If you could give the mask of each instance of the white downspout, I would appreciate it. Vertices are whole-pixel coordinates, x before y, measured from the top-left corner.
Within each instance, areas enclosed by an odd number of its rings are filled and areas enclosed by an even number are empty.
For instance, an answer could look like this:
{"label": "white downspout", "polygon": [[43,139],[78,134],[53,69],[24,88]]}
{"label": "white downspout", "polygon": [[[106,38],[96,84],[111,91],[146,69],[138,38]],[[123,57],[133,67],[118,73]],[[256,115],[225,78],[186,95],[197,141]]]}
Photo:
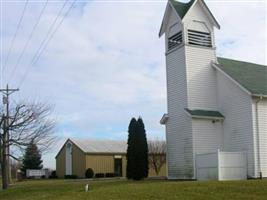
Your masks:
{"label": "white downspout", "polygon": [[260,140],[259,125],[258,107],[258,104],[263,98],[261,95],[260,98],[256,101],[255,108],[256,125],[257,141],[257,146],[258,162],[258,170],[260,178],[262,179],[262,175],[261,162],[260,145]]}

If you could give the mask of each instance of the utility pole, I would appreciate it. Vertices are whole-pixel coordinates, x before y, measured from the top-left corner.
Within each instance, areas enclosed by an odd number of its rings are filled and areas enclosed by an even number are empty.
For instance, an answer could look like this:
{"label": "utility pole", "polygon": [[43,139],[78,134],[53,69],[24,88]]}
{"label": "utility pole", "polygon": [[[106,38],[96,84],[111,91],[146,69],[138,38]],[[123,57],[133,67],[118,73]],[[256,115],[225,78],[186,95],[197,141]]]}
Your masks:
{"label": "utility pole", "polygon": [[[9,96],[15,92],[20,90],[18,89],[10,89],[8,85],[8,83],[5,89],[0,89],[0,91],[3,95],[3,104],[6,105],[5,121],[4,120],[3,136],[2,141],[3,149],[3,153],[2,157],[3,161],[3,165],[4,171],[3,169],[4,174],[2,174],[6,179],[6,183],[3,183],[3,187],[8,185],[10,183],[11,179],[11,172],[9,154],[10,154],[9,145],[9,137],[10,139],[9,130],[9,118],[10,120],[9,113]],[[3,180],[4,182],[4,179]]]}

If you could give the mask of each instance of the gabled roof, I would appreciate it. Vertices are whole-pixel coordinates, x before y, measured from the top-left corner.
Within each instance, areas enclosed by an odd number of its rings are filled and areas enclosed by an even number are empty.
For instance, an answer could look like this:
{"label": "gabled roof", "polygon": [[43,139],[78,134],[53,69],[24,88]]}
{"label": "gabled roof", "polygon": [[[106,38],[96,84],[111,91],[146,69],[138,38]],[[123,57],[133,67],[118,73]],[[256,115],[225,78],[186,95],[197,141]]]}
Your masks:
{"label": "gabled roof", "polygon": [[228,75],[242,86],[252,94],[257,96],[262,95],[264,96],[267,95],[267,66],[251,63],[240,61],[218,57],[218,63],[220,64],[215,64],[216,66]]}
{"label": "gabled roof", "polygon": [[80,139],[70,139],[70,141],[71,141],[80,148],[83,152],[88,153],[126,153],[127,147],[127,143],[126,141],[114,140],[98,140]]}
{"label": "gabled roof", "polygon": [[169,0],[169,1],[173,6],[177,13],[180,17],[182,19],[183,19],[189,10],[194,4],[195,2],[200,1],[198,2],[202,3],[203,7],[210,18],[211,20],[218,29],[220,29],[220,26],[216,19],[213,15],[212,13],[206,4],[204,0],[191,0],[187,3],[183,3],[176,0]]}
{"label": "gabled roof", "polygon": [[167,20],[169,15],[166,13],[169,13],[171,8],[173,8],[182,21],[183,19],[186,15],[190,9],[196,2],[200,2],[204,10],[208,15],[209,19],[211,20],[215,27],[216,27],[219,29],[220,29],[220,25],[219,24],[213,15],[204,1],[205,0],[191,0],[187,3],[179,2],[179,0],[168,0],[168,4],[167,4],[166,8],[162,22],[159,33],[159,37],[160,37],[164,34],[166,26],[166,18]]}
{"label": "gabled roof", "polygon": [[190,117],[196,118],[200,118],[217,119],[224,119],[224,117],[219,111],[203,110],[199,109],[191,110],[187,108],[185,108],[186,112],[192,116]]}
{"label": "gabled roof", "polygon": [[[82,139],[78,139],[70,138],[72,139],[67,139],[66,141],[59,151],[55,157],[56,159],[66,144],[69,142],[77,146],[82,152],[90,154],[126,154],[127,150],[127,141],[119,140],[102,140]],[[153,141],[146,141],[149,143]],[[164,142],[160,140],[159,142]]]}

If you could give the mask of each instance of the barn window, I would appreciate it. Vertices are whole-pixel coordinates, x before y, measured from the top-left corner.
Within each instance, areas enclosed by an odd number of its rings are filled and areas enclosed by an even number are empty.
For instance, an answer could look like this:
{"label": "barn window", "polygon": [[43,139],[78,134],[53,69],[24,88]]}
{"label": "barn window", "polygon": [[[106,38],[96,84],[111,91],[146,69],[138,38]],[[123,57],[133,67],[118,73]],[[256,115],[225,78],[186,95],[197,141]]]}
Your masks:
{"label": "barn window", "polygon": [[181,31],[179,32],[178,33],[174,35],[169,38],[168,39],[168,50],[170,50],[176,47],[182,43],[182,33]]}
{"label": "barn window", "polygon": [[211,34],[207,32],[204,32],[192,30],[188,30],[188,43],[194,45],[208,47],[212,47]]}

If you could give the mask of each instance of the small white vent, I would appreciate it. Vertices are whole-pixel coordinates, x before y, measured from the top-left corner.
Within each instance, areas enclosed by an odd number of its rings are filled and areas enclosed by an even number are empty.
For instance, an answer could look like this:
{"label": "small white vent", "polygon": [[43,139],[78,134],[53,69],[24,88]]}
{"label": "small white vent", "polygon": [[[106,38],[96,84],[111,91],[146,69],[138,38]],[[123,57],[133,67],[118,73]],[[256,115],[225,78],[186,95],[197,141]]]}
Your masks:
{"label": "small white vent", "polygon": [[179,32],[178,33],[174,35],[169,38],[168,39],[168,50],[170,50],[174,48],[182,43],[182,33],[181,31]]}
{"label": "small white vent", "polygon": [[188,43],[194,45],[208,47],[212,47],[211,36],[211,34],[207,32],[204,32],[192,30],[188,30]]}

